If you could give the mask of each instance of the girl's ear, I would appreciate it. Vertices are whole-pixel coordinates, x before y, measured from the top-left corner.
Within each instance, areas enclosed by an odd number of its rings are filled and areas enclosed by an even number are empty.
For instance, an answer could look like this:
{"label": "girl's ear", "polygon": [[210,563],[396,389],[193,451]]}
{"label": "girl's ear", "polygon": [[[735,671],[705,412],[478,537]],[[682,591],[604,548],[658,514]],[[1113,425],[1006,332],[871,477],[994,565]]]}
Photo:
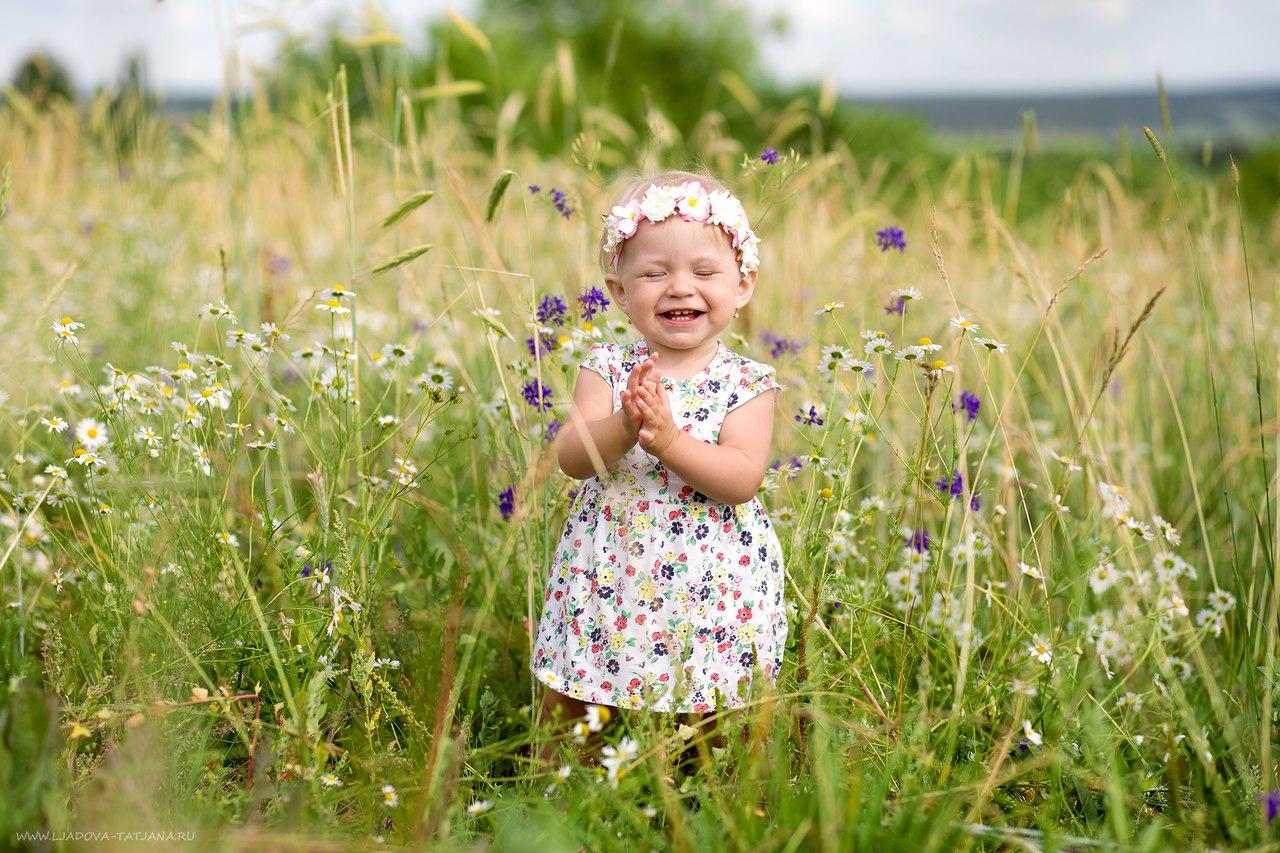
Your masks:
{"label": "girl's ear", "polygon": [[745,275],[740,276],[736,300],[736,307],[740,308],[744,306],[749,302],[753,295],[757,278],[757,270],[753,270]]}
{"label": "girl's ear", "polygon": [[610,273],[605,276],[605,283],[608,290],[615,303],[625,312],[626,310],[626,295],[621,283],[620,277],[615,273]]}

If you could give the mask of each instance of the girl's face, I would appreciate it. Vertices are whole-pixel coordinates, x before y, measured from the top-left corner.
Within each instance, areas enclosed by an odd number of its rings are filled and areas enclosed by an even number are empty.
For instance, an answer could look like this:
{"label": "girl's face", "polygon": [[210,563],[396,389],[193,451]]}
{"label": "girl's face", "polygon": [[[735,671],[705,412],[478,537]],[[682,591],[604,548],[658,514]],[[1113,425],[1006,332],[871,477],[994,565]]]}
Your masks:
{"label": "girl's face", "polygon": [[714,339],[729,325],[735,311],[751,300],[757,273],[740,274],[737,253],[721,227],[685,220],[675,214],[658,223],[643,221],[634,235],[625,241],[617,272],[606,275],[605,281],[613,297],[652,348],[675,350],[698,349]]}

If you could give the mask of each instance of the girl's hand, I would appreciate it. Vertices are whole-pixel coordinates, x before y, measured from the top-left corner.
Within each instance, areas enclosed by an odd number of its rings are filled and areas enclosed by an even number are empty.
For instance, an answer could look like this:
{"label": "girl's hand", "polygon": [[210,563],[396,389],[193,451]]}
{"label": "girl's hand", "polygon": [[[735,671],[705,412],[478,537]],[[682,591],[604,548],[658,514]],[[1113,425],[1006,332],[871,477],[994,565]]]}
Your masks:
{"label": "girl's hand", "polygon": [[650,454],[660,458],[676,439],[680,431],[675,425],[665,388],[656,380],[642,384],[635,397],[638,406],[643,415],[644,422],[639,431],[638,440],[641,447]]}
{"label": "girl's hand", "polygon": [[629,435],[633,441],[638,439],[640,430],[644,421],[643,413],[637,404],[636,392],[647,382],[653,384],[652,376],[655,365],[656,355],[652,355],[630,372],[626,387],[620,394],[622,408],[626,417],[626,423]]}

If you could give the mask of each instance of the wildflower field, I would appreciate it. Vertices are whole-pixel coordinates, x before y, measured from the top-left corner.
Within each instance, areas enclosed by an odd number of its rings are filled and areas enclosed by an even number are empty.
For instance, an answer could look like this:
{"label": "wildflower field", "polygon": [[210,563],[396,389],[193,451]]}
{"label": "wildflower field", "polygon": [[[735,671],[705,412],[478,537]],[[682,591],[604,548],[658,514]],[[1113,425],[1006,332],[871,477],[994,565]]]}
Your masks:
{"label": "wildflower field", "polygon": [[[1269,846],[1280,796],[1273,745],[1276,674],[1277,222],[1242,219],[1233,175],[1205,176],[1154,134],[1130,152],[1141,172],[1093,161],[1071,176],[1057,205],[1017,216],[1018,177],[1035,162],[960,152],[942,170],[857,153],[856,141],[822,134],[823,102],[811,98],[760,117],[761,146],[727,136],[715,113],[683,135],[654,111],[641,131],[576,98],[563,69],[550,94],[574,141],[552,157],[534,151],[510,128],[546,105],[508,99],[480,117],[461,111],[447,86],[419,98],[373,74],[388,108],[353,120],[344,69],[303,110],[281,111],[254,97],[178,123],[141,111],[125,125],[91,104],[36,111],[11,91],[0,114],[0,387],[1,785],[6,846],[22,832],[181,833],[230,849],[494,844],[502,849],[1166,849]],[[724,342],[777,368],[783,391],[763,500],[784,545],[790,623],[778,690],[726,719],[727,747],[702,751],[691,773],[671,766],[694,730],[645,711],[594,712],[604,763],[566,733],[560,759],[541,764],[529,654],[547,570],[576,483],[559,472],[552,443],[591,342],[627,339],[629,326],[603,294],[596,249],[611,182],[624,170],[687,166],[698,161],[735,188],[762,239],[759,287]]]}

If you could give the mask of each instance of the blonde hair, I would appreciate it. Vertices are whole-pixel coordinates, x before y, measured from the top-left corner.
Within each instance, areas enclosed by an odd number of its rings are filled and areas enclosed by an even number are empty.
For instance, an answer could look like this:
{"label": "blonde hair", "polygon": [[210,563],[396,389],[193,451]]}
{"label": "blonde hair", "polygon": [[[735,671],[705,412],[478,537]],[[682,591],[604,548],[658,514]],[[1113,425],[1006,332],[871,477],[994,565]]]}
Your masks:
{"label": "blonde hair", "polygon": [[[698,182],[708,191],[719,191],[731,193],[729,187],[715,177],[704,171],[664,170],[654,173],[620,179],[625,180],[609,209],[615,206],[623,206],[630,202],[641,198],[650,185],[665,186],[677,186],[692,181]],[[598,257],[601,267],[607,274],[611,272],[613,253],[604,251],[604,247],[607,234],[607,227],[602,227],[598,247]],[[625,246],[625,242],[617,250],[620,255]]]}

